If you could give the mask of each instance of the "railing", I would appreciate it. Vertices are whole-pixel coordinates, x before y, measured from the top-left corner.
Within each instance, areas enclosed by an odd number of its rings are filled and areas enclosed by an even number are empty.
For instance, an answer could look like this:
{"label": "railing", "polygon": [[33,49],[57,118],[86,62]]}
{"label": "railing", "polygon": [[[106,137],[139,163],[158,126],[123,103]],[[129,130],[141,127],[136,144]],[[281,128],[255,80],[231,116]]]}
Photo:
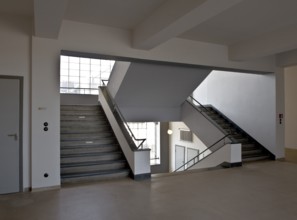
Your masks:
{"label": "railing", "polygon": [[[230,144],[231,142],[226,143],[226,138],[231,134],[228,134],[226,135],[217,141],[209,147],[207,148],[196,156],[181,166],[177,168],[174,172],[182,171],[186,169],[188,169],[196,164],[211,154],[215,152],[227,144]],[[223,143],[222,145],[218,145],[218,144],[223,141]]]}
{"label": "railing", "polygon": [[[210,118],[207,114],[204,113],[207,112],[212,112],[208,109],[193,97],[191,96],[190,95],[186,101],[197,111],[213,125],[224,134],[232,134],[232,132],[227,132],[223,129],[216,123],[212,120]],[[198,104],[199,107],[198,108],[196,104],[195,106],[195,103]]]}
{"label": "railing", "polygon": [[[145,138],[136,138],[134,134],[128,124],[121,112],[119,108],[115,102],[112,99],[110,95],[108,90],[105,87],[105,89],[110,99],[110,104],[113,112],[116,112],[119,117],[121,121],[124,125],[129,134],[133,141],[136,146],[137,149],[144,149],[144,145],[143,145],[146,140]],[[106,87],[106,86],[105,82],[109,80],[102,80],[102,84]],[[139,143],[137,146],[136,143]]]}

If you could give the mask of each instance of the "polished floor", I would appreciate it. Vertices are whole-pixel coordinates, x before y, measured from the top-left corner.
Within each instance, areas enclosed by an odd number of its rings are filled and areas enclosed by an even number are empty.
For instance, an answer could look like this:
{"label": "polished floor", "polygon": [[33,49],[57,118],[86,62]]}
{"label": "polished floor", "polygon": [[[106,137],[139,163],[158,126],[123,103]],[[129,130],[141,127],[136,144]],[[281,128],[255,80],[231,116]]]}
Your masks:
{"label": "polished floor", "polygon": [[0,196],[0,220],[6,220],[129,220],[138,220],[173,219],[185,220],[191,219],[208,220],[235,220],[274,220],[297,220],[297,164],[275,161],[270,162],[251,163],[239,168],[216,170],[172,176],[158,177],[148,181],[136,182],[128,179],[124,180],[110,181],[72,186],[68,186],[58,190]]}

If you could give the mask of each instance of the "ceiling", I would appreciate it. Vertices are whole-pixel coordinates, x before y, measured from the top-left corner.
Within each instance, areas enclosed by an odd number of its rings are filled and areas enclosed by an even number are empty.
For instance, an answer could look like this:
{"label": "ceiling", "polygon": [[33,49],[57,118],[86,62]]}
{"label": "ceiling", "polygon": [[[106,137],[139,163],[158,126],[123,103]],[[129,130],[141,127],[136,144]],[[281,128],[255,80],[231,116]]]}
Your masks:
{"label": "ceiling", "polygon": [[[73,21],[113,27],[130,30],[133,36],[133,48],[149,50],[173,38],[181,38],[190,40],[224,45],[228,46],[232,57],[236,60],[251,56],[252,52],[241,53],[253,48],[260,50],[259,45],[267,48],[257,55],[264,56],[296,49],[297,29],[297,18],[296,14],[297,0],[182,0],[77,0],[54,0],[50,1],[32,0],[0,0],[0,14],[10,14],[34,17],[35,23],[35,36],[57,38],[63,20],[69,20]],[[268,47],[275,47],[271,51]]]}

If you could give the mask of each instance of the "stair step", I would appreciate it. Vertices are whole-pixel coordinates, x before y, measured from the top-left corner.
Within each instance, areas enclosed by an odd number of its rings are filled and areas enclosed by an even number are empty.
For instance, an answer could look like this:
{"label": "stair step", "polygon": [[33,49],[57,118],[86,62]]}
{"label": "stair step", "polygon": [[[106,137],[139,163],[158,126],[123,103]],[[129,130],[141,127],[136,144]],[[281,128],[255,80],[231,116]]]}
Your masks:
{"label": "stair step", "polygon": [[259,155],[263,154],[263,151],[260,149],[253,149],[255,150],[242,151],[242,157],[246,157],[254,155]]}
{"label": "stair step", "polygon": [[92,111],[97,110],[95,111],[102,110],[102,107],[98,105],[61,105],[60,108],[61,111],[65,111],[76,110],[80,111],[85,110]]}
{"label": "stair step", "polygon": [[89,153],[77,154],[73,154],[61,155],[61,164],[72,163],[91,162],[101,161],[106,160],[116,160],[124,158],[122,152],[109,152],[107,153]]}
{"label": "stair step", "polygon": [[123,169],[127,168],[127,162],[124,160],[117,160],[113,161],[105,161],[89,163],[81,163],[69,164],[65,165],[61,164],[61,173],[62,175],[67,174],[73,174],[91,172],[105,171],[110,170]]}
{"label": "stair step", "polygon": [[82,146],[80,147],[87,146],[96,146],[104,144],[116,144],[117,142],[118,141],[114,138],[103,138],[99,140],[94,140],[76,141],[62,141],[60,145],[62,148],[64,147],[71,146],[69,147]]}
{"label": "stair step", "polygon": [[82,174],[73,174],[61,175],[61,181],[63,184],[68,183],[89,182],[94,181],[105,180],[121,178],[128,177],[130,173],[129,169],[123,169],[119,170],[109,171],[93,172]]}
{"label": "stair step", "polygon": [[115,138],[113,132],[101,132],[99,133],[95,133],[75,134],[63,134],[60,136],[61,142],[64,141],[78,141],[95,140],[100,140],[102,138]]}
{"label": "stair step", "polygon": [[105,115],[84,115],[80,114],[82,115],[61,115],[60,120],[63,121],[105,121],[107,120]]}
{"label": "stair step", "polygon": [[110,132],[112,131],[111,127],[108,125],[103,126],[102,124],[102,126],[92,127],[83,126],[77,127],[61,127],[60,130],[61,134],[80,134],[97,133],[109,131]]}
{"label": "stair step", "polygon": [[270,156],[268,155],[262,155],[260,156],[261,155],[257,156],[251,157],[242,158],[242,162],[251,162],[255,161],[264,160],[270,159]]}
{"label": "stair step", "polygon": [[94,121],[88,120],[90,121],[61,121],[60,126],[63,127],[78,127],[82,126],[95,127],[103,125],[109,125],[108,121],[101,121],[103,120],[98,121],[92,120]]}
{"label": "stair step", "polygon": [[92,116],[105,115],[103,111],[89,111],[83,110],[85,111],[61,111],[60,113],[61,117],[68,116]]}
{"label": "stair step", "polygon": [[118,144],[114,144],[112,145],[108,144],[108,145],[88,146],[78,147],[79,146],[73,147],[62,147],[61,150],[61,156],[63,156],[67,157],[67,155],[83,154],[98,153],[111,152],[115,152],[119,151],[120,148]]}

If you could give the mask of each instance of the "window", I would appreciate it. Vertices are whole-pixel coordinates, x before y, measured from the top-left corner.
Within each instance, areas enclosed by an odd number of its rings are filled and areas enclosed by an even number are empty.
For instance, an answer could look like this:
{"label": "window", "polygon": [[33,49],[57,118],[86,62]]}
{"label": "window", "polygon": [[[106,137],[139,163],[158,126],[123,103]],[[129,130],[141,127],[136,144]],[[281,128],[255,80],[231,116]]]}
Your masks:
{"label": "window", "polygon": [[[129,122],[128,124],[129,126],[136,138],[145,138],[146,140],[144,143],[144,148],[148,148],[151,149],[150,153],[150,157],[151,165],[155,165],[160,164],[160,123],[156,122]],[[140,143],[134,143],[137,145]]]}
{"label": "window", "polygon": [[114,65],[115,61],[111,60],[107,60],[88,58],[68,56],[60,55],[60,93],[88,94],[98,94],[98,86],[102,84],[101,81],[104,80],[108,80],[112,69]]}

